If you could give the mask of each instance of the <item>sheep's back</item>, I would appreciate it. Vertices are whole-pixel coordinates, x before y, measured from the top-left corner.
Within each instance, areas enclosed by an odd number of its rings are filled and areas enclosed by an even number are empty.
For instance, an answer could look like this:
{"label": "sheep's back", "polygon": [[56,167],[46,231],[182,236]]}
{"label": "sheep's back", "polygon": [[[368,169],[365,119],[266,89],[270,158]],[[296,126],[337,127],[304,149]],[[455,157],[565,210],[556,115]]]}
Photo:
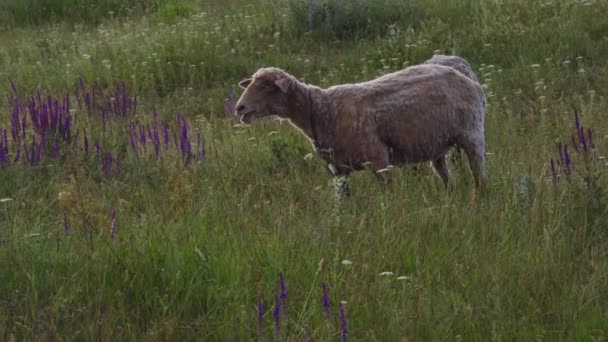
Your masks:
{"label": "sheep's back", "polygon": [[420,65],[385,75],[372,81],[329,88],[337,100],[338,115],[351,122],[353,130],[368,133],[371,129],[390,147],[402,150],[403,154],[410,155],[413,161],[424,160],[444,152],[445,148],[458,134],[466,134],[481,130],[483,133],[483,91],[479,85],[452,68],[438,65]]}

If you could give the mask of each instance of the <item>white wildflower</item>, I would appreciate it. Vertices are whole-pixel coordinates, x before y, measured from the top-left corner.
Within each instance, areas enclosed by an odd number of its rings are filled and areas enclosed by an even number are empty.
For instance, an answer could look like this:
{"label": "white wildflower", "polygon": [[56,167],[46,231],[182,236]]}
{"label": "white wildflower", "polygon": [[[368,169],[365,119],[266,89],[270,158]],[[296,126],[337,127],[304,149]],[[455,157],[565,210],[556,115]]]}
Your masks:
{"label": "white wildflower", "polygon": [[346,260],[342,260],[342,264],[345,265],[351,265],[354,263],[350,260],[344,259]]}
{"label": "white wildflower", "polygon": [[381,276],[390,276],[394,275],[394,273],[389,271],[386,271],[382,272],[378,275]]}

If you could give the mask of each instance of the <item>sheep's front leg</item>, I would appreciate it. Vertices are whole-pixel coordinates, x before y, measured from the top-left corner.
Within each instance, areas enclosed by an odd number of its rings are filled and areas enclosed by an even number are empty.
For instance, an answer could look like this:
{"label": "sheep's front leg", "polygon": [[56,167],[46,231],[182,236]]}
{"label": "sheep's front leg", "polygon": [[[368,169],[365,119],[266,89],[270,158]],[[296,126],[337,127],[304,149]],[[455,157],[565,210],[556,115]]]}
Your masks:
{"label": "sheep's front leg", "polygon": [[371,169],[376,177],[382,184],[387,185],[391,184],[392,182],[391,168],[389,160],[389,154],[387,149],[378,149],[377,153],[374,154],[374,158],[370,161],[371,165]]}

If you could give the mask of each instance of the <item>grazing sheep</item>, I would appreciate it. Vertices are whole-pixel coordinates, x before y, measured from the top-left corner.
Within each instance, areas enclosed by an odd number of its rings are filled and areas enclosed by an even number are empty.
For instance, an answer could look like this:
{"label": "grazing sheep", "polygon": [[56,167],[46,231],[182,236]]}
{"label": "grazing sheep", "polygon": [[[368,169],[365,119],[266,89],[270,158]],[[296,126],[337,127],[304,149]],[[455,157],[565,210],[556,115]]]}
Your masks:
{"label": "grazing sheep", "polygon": [[434,55],[433,57],[425,62],[423,63],[427,64],[442,65],[454,68],[475,82],[479,83],[478,79],[467,61],[463,58],[458,56],[438,55]]}
{"label": "grazing sheep", "polygon": [[425,64],[410,67],[363,83],[338,85],[325,89],[303,83],[281,69],[271,67],[259,69],[251,78],[240,82],[239,86],[245,90],[234,108],[242,123],[249,124],[262,117],[274,115],[287,119],[310,139],[317,153],[327,162],[334,175],[345,176],[368,165],[379,179],[386,183],[390,182],[390,166],[430,161],[447,187],[450,177],[445,156],[451,146],[460,146],[466,152],[477,187],[485,184],[484,94],[480,85],[449,66]]}

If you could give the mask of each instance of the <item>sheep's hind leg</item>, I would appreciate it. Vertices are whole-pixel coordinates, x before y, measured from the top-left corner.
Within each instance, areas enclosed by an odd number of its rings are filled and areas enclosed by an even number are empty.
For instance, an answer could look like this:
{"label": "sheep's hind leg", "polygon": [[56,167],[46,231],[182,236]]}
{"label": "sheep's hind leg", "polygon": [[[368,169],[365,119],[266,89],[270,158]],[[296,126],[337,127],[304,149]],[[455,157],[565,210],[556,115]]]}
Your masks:
{"label": "sheep's hind leg", "polygon": [[450,173],[445,156],[441,156],[432,161],[432,164],[437,174],[439,175],[443,182],[445,187],[448,188],[450,181]]}
{"label": "sheep's hind leg", "polygon": [[478,139],[475,141],[470,141],[462,144],[463,149],[465,150],[474,179],[475,179],[476,187],[481,189],[485,188],[487,181],[486,170],[485,149],[485,145],[483,140]]}

